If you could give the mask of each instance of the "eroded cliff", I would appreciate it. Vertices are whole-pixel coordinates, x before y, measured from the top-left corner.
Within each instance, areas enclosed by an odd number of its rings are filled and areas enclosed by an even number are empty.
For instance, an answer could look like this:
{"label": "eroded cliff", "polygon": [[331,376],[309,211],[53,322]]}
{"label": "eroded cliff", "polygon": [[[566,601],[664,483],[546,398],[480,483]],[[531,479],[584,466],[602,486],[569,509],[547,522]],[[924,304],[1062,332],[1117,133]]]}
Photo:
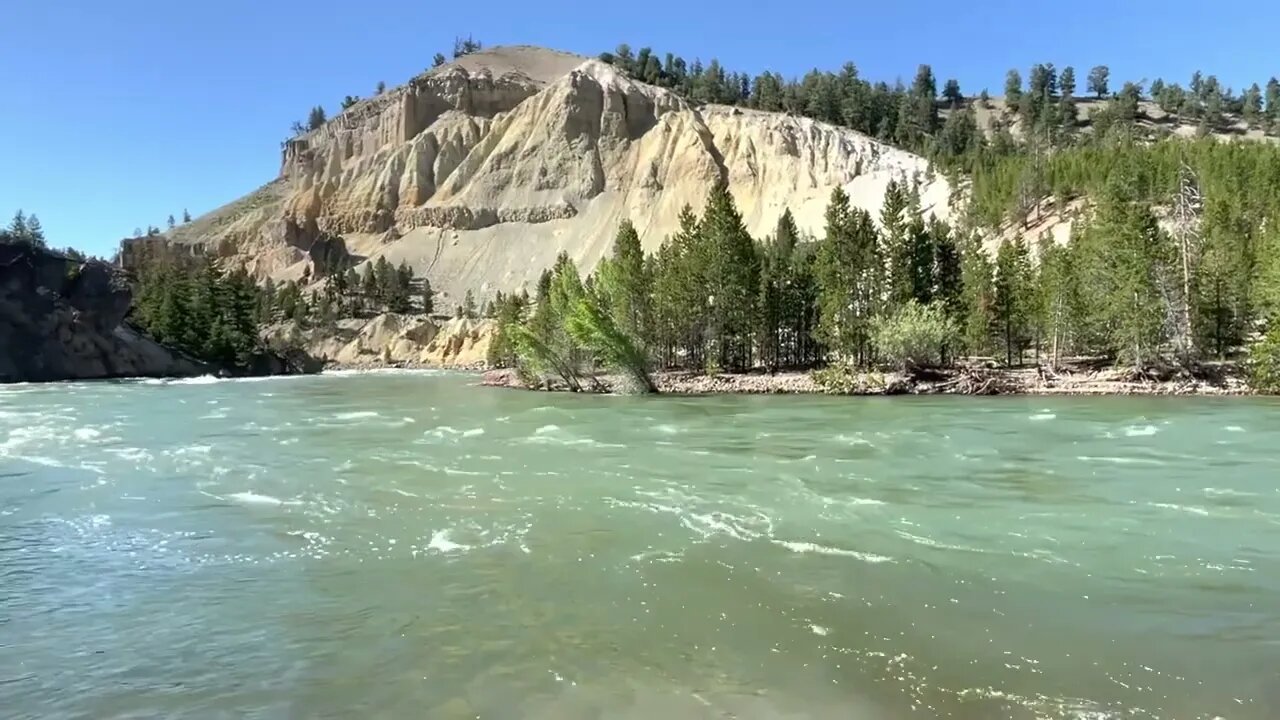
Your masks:
{"label": "eroded cliff", "polygon": [[441,307],[452,307],[469,288],[483,298],[497,291],[529,287],[562,250],[589,272],[607,251],[621,219],[633,221],[647,250],[655,250],[676,227],[682,205],[700,209],[710,185],[725,178],[752,234],[768,235],[784,209],[790,208],[803,232],[819,233],[830,190],[841,185],[856,205],[877,213],[890,179],[919,183],[924,211],[947,217],[949,189],[943,179],[931,177],[924,159],[849,130],[798,117],[719,106],[694,106],[670,91],[636,82],[597,60],[537,48],[507,47],[478,53],[420,75],[404,85],[355,104],[322,127],[286,142],[279,177],[251,194],[168,234],[171,241],[198,245],[276,279],[317,277],[335,265],[350,266],[384,256],[393,263],[407,262],[442,294]]}

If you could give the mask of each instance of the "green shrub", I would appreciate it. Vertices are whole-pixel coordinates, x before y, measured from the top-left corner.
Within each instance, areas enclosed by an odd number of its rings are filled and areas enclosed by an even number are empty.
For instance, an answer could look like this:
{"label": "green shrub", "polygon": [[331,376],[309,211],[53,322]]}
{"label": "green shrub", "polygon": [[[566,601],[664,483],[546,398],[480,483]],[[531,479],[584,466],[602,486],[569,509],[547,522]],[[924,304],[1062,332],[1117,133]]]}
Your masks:
{"label": "green shrub", "polygon": [[1280,323],[1274,323],[1269,332],[1259,341],[1250,346],[1246,364],[1250,385],[1255,392],[1267,394],[1280,394]]}
{"label": "green shrub", "polygon": [[913,300],[908,302],[892,315],[875,318],[872,323],[872,338],[883,359],[896,366],[908,371],[921,368],[936,366],[940,364],[944,348],[955,345],[959,337],[958,327],[939,302],[924,305]]}

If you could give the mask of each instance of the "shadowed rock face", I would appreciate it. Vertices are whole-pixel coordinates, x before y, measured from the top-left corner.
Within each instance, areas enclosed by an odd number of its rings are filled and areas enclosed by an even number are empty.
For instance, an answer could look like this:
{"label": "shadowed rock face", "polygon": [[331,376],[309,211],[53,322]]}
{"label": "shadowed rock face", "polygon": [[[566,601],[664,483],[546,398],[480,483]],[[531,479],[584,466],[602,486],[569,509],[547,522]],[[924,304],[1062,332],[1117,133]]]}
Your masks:
{"label": "shadowed rock face", "polygon": [[16,245],[0,245],[0,382],[30,382],[134,376],[189,376],[210,372],[210,367],[145,338],[125,322],[133,298],[124,274],[106,263],[92,261],[83,263],[51,252]]}

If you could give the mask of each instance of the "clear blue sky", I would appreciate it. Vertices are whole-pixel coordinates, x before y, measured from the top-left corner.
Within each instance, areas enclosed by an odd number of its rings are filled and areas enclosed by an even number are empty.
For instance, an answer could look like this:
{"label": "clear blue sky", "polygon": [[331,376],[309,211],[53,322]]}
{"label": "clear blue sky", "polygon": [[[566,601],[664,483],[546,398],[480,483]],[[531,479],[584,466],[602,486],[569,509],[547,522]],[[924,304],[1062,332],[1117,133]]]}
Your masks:
{"label": "clear blue sky", "polygon": [[39,214],[51,243],[106,254],[136,226],[162,225],[169,213],[200,215],[257,187],[278,173],[280,144],[293,120],[303,120],[309,107],[321,102],[332,114],[344,94],[368,95],[380,79],[394,87],[428,66],[435,51],[448,53],[455,35],[471,34],[486,44],[537,44],[593,55],[623,41],[706,61],[715,55],[729,70],[777,70],[788,76],[853,60],[868,79],[910,79],[918,63],[930,63],[940,80],[956,76],[965,92],[1000,91],[1006,69],[1041,62],[1075,66],[1081,83],[1088,66],[1109,64],[1113,79],[1187,79],[1197,67],[1236,88],[1280,74],[1275,28],[1280,27],[1280,2],[1258,0],[1221,4],[1187,0],[1080,0],[1070,2],[904,0],[872,3],[792,0],[763,13],[725,0],[675,3],[599,1],[595,3],[419,0],[360,2],[321,0],[226,0],[190,3],[149,0],[4,0],[0,23],[0,218],[20,207]]}

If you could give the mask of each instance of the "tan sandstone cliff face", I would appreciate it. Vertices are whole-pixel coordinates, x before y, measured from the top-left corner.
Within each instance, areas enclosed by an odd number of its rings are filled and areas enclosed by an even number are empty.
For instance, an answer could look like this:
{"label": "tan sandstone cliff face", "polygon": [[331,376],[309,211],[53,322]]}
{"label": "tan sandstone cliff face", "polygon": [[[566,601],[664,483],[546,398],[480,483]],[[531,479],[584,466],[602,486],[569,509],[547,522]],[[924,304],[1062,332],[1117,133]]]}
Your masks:
{"label": "tan sandstone cliff face", "polygon": [[393,263],[408,262],[443,295],[437,306],[452,307],[468,288],[484,298],[496,291],[529,287],[563,249],[587,272],[607,253],[620,220],[631,219],[650,252],[677,228],[679,210],[685,203],[699,211],[714,180],[725,177],[751,232],[761,237],[770,233],[783,210],[790,207],[803,231],[820,234],[824,209],[833,187],[844,186],[854,204],[878,214],[885,186],[892,179],[920,182],[924,210],[947,218],[949,189],[944,180],[930,177],[924,159],[854,132],[797,117],[718,106],[695,107],[671,92],[632,81],[599,61],[537,48],[513,47],[482,52],[416,77],[407,84],[354,105],[320,129],[290,141],[284,151],[280,177],[260,189],[171,233],[174,241],[200,244],[241,262],[258,275],[297,279],[324,254],[316,238],[335,235],[357,260],[385,256]]}
{"label": "tan sandstone cliff face", "polygon": [[394,365],[424,366],[463,369],[473,369],[485,366],[489,347],[496,333],[496,323],[491,319],[455,318],[441,321],[420,316],[385,313],[366,319],[344,319],[327,328],[302,328],[290,321],[266,329],[267,342],[302,348],[310,355],[329,365],[349,368]]}

